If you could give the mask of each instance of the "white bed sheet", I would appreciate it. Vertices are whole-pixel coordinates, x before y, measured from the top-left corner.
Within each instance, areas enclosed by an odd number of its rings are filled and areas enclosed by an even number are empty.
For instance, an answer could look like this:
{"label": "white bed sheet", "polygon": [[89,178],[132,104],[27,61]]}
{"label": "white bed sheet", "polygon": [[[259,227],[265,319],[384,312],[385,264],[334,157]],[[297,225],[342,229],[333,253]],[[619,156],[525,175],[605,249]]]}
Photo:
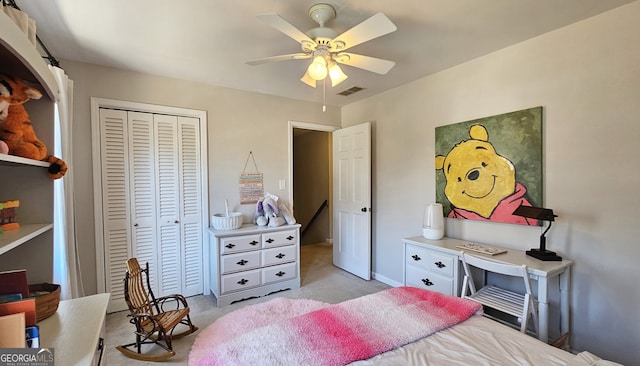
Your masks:
{"label": "white bed sheet", "polygon": [[553,366],[558,365],[565,366],[575,359],[575,355],[546,344],[533,337],[529,336],[483,316],[472,316],[471,318],[452,327],[397,349],[383,353],[370,359],[349,364],[353,366],[385,366],[410,365],[414,366],[429,365],[537,365]]}

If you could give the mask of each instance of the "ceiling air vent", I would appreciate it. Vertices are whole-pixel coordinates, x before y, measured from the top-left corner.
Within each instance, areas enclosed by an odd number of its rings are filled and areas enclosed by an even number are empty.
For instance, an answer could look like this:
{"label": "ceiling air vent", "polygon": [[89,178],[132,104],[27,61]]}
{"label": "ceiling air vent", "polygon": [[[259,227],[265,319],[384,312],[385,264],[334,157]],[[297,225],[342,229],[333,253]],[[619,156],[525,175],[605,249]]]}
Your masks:
{"label": "ceiling air vent", "polygon": [[362,90],[364,90],[364,88],[355,86],[338,93],[338,95],[340,95],[347,96],[353,94]]}

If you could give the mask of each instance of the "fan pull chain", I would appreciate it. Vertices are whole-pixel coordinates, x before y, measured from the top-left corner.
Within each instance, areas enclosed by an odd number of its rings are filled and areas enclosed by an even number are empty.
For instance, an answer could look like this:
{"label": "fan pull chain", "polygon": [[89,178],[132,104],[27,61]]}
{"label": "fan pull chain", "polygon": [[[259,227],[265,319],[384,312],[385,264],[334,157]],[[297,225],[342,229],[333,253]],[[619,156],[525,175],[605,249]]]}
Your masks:
{"label": "fan pull chain", "polygon": [[323,81],[323,109],[322,107],[323,112],[326,112],[326,79],[327,79],[326,77]]}

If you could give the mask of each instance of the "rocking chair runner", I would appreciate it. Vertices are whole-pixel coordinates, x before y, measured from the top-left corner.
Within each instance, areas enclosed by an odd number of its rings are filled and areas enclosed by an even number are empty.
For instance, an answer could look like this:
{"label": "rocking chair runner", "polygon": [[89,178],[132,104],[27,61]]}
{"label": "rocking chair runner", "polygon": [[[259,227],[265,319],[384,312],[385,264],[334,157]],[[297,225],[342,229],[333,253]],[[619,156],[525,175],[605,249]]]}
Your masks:
{"label": "rocking chair runner", "polygon": [[[149,278],[149,267],[147,262],[144,269],[141,268],[136,258],[127,259],[127,270],[124,281],[124,296],[130,311],[130,322],[136,326],[136,341],[129,344],[116,346],[118,350],[128,357],[135,359],[149,361],[160,361],[165,360],[175,355],[172,345],[172,340],[195,332],[198,328],[192,324],[189,315],[189,308],[184,296],[177,294],[156,298],[151,289]],[[155,344],[167,351],[159,354],[142,354],[142,344]],[[180,323],[188,328],[177,334],[173,334],[174,330]],[[135,351],[131,349],[135,346]]]}

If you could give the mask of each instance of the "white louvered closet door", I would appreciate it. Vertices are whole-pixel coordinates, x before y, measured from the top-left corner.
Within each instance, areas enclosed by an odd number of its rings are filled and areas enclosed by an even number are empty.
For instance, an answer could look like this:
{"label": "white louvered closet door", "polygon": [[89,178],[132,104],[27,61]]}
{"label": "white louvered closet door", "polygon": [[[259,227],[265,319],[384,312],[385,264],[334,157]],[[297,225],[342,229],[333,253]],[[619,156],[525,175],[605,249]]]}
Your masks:
{"label": "white louvered closet door", "polygon": [[131,221],[131,250],[132,256],[137,258],[142,268],[149,262],[150,280],[152,288],[157,295],[158,273],[157,228],[156,221],[156,179],[155,175],[156,157],[154,142],[154,126],[153,115],[149,113],[128,112],[128,123],[129,177],[130,181],[129,186]]}
{"label": "white louvered closet door", "polygon": [[181,209],[180,230],[183,246],[183,266],[182,270],[183,286],[183,293],[187,296],[203,293],[203,273],[202,246],[203,240],[201,227],[203,227],[202,216],[202,205],[200,201],[203,187],[200,183],[201,171],[201,161],[199,119],[191,117],[178,117],[179,152],[180,196]]}
{"label": "white louvered closet door", "polygon": [[122,280],[126,269],[125,260],[130,257],[137,257],[142,266],[149,261],[152,288],[156,296],[178,293],[188,296],[203,293],[202,223],[201,180],[200,119],[116,110],[100,108],[100,116],[102,189],[106,291],[112,293],[109,312],[125,309]]}
{"label": "white louvered closet door", "polygon": [[157,158],[156,178],[158,190],[158,237],[160,270],[158,291],[161,296],[178,293],[188,296],[199,294],[203,292],[202,273],[202,238],[201,205],[200,162],[199,119],[156,114],[154,115]]}
{"label": "white louvered closet door", "polygon": [[124,301],[123,280],[126,269],[125,261],[132,255],[129,249],[130,238],[128,161],[127,122],[127,112],[118,110],[100,109],[101,171],[104,255],[105,265],[106,292],[111,292],[109,310],[113,311],[127,309]]}
{"label": "white louvered closet door", "polygon": [[158,188],[158,223],[159,235],[158,240],[161,271],[160,270],[158,295],[163,296],[170,294],[182,293],[182,281],[181,270],[183,261],[181,253],[180,232],[179,191],[178,154],[177,116],[159,115],[154,115],[154,120],[156,132],[157,166],[158,166],[156,179]]}

